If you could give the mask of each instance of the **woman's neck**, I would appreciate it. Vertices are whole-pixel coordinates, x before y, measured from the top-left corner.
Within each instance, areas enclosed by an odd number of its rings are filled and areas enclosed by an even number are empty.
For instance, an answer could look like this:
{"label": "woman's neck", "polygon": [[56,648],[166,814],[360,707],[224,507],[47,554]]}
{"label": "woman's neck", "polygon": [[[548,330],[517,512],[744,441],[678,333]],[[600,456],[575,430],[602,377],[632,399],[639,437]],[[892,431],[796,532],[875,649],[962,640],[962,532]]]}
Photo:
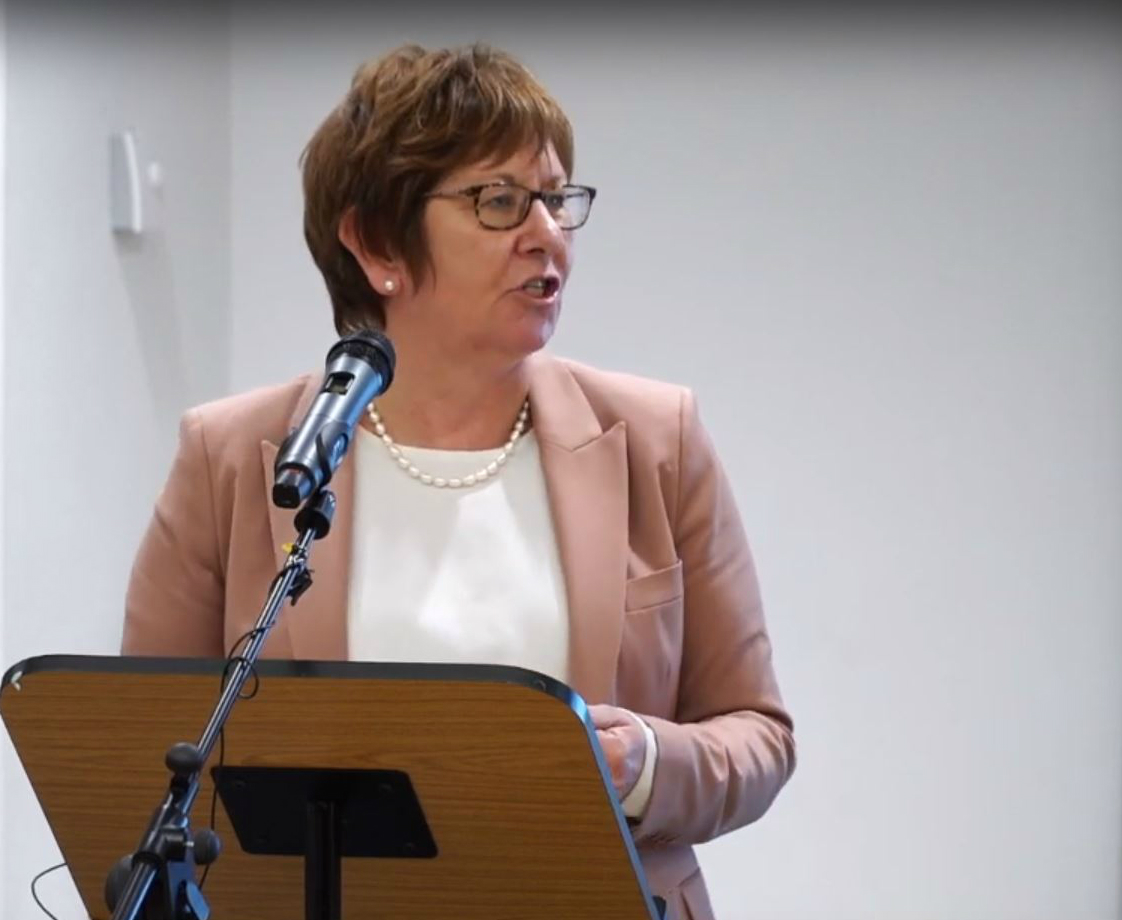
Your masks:
{"label": "woman's neck", "polygon": [[[475,367],[470,363],[430,359],[399,349],[394,381],[386,393],[375,401],[387,433],[398,443],[407,446],[452,450],[482,450],[499,447],[506,442],[528,391],[528,375],[523,361],[504,368]],[[370,426],[369,418],[364,418],[363,424]]]}

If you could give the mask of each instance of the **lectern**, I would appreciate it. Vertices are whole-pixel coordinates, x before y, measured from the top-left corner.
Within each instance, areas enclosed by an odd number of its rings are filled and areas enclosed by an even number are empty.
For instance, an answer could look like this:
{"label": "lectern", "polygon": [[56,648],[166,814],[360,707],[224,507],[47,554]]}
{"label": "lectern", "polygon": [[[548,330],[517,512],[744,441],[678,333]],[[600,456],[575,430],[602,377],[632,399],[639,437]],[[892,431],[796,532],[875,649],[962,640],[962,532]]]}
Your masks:
{"label": "lectern", "polygon": [[[194,828],[209,826],[216,775],[220,778],[214,825],[223,842],[223,854],[211,867],[203,890],[215,920],[303,920],[308,867],[302,849],[317,799],[327,812],[319,830],[338,856],[341,914],[350,920],[657,920],[658,916],[583,701],[563,684],[526,670],[495,666],[259,661],[251,697],[238,703],[225,729],[219,757],[212,757],[190,819]],[[91,918],[108,918],[102,892],[107,873],[121,855],[130,853],[168,782],[163,753],[176,741],[194,739],[213,708],[226,662],[216,660],[51,656],[26,660],[7,670],[0,688],[0,712]]]}

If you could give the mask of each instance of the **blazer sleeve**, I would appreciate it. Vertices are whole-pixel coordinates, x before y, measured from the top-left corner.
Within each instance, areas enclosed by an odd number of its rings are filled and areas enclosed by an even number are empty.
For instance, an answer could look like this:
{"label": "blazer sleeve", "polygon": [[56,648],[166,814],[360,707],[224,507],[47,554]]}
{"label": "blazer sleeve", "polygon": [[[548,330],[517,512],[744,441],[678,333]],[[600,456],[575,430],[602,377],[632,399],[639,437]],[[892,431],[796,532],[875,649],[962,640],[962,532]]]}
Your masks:
{"label": "blazer sleeve", "polygon": [[795,769],[793,723],[783,705],[775,677],[754,566],[729,483],[699,420],[693,395],[685,390],[680,403],[678,486],[674,532],[684,578],[683,646],[678,701],[674,720],[642,715],[657,737],[658,753],[650,800],[642,820],[632,829],[636,841],[659,845],[700,843],[760,818]]}
{"label": "blazer sleeve", "polygon": [[123,654],[187,657],[224,657],[223,636],[224,577],[219,552],[213,485],[200,413],[192,409],[181,420],[178,452],[134,561],[127,592],[122,649]]}

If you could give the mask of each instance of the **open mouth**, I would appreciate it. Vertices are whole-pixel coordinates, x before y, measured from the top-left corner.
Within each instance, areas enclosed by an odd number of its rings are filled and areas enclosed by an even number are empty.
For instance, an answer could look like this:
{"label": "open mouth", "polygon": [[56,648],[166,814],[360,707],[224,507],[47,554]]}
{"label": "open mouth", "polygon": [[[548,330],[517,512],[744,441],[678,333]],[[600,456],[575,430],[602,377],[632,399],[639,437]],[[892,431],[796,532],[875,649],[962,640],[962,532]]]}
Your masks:
{"label": "open mouth", "polygon": [[521,285],[520,290],[535,297],[546,299],[552,298],[560,291],[560,280],[554,276],[542,276],[534,278]]}

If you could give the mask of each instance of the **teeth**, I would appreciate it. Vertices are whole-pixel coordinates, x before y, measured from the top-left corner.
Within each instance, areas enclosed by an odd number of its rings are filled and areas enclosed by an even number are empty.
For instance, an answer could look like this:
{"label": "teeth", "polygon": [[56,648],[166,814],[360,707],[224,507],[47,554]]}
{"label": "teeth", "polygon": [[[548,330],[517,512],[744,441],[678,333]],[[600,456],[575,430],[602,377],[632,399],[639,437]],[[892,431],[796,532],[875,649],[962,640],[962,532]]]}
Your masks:
{"label": "teeth", "polygon": [[544,293],[548,285],[548,281],[545,279],[534,279],[534,280],[527,282],[523,287],[528,290],[534,291],[540,293]]}

